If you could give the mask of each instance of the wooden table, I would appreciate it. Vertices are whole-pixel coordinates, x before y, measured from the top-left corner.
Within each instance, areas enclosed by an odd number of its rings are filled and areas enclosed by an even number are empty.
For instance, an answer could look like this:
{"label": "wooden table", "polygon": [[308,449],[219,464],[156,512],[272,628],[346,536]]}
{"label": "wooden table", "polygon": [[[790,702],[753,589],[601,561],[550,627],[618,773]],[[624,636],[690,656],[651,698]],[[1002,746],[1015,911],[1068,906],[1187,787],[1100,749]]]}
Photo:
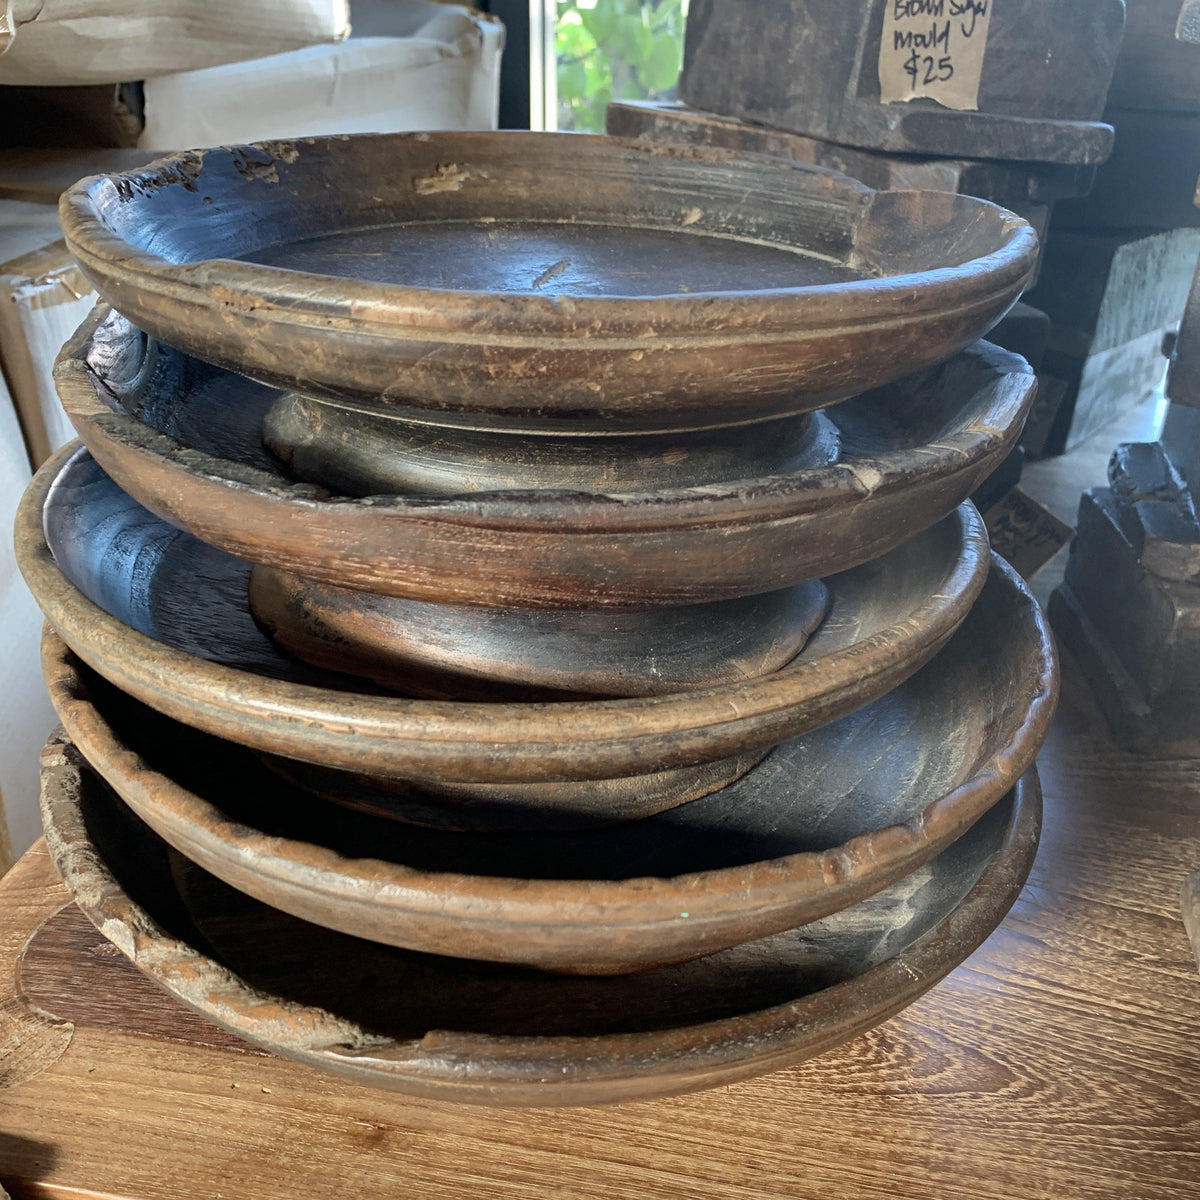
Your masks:
{"label": "wooden table", "polygon": [[[1028,888],[1001,929],[965,965],[909,1011],[844,1048],[803,1067],[710,1093],[607,1109],[503,1111],[421,1102],[364,1089],[225,1043],[200,1045],[204,1030],[159,992],[132,997],[88,980],[138,979],[68,914],[57,917],[61,974],[74,982],[58,1008],[74,1013],[74,1029],[33,1018],[15,994],[12,965],[32,932],[68,901],[39,844],[0,883],[0,1178],[15,1197],[114,1196],[137,1198],[460,1197],[613,1197],[883,1198],[1032,1200],[1037,1197],[1151,1200],[1200,1196],[1200,979],[1178,911],[1179,884],[1200,861],[1200,763],[1141,760],[1116,751],[1068,663],[1061,714],[1041,761],[1047,808],[1043,845]],[[156,1035],[127,1032],[137,1005]]]}

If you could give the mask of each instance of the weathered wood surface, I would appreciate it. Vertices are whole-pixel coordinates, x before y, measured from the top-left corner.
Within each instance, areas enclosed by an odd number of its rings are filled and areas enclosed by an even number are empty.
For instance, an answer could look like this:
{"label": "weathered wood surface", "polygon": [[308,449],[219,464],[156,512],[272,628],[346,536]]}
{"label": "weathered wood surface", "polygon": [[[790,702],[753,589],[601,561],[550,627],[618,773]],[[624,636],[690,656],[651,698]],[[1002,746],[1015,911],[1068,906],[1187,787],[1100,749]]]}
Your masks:
{"label": "weathered wood surface", "polygon": [[1200,44],[1200,3],[1196,0],[1183,0],[1175,31],[1175,36],[1178,41],[1194,45]]}
{"label": "weathered wood surface", "polygon": [[1046,311],[1053,325],[1042,366],[1040,394],[1022,436],[1022,444],[1034,455],[1053,455],[1082,441],[1157,386],[1163,369],[1161,350],[1164,334],[1174,330],[1183,314],[1200,250],[1200,229],[1095,233],[1057,229],[1049,241],[1038,285],[1029,295],[1029,303]]}
{"label": "weathered wood surface", "polygon": [[[1192,1200],[1198,1167],[1196,1078],[1200,1057],[1195,1032],[1200,980],[1179,912],[1179,885],[1200,860],[1200,771],[1194,762],[1140,758],[1116,750],[1075,671],[1068,669],[1063,707],[1040,762],[1047,802],[1042,846],[1029,885],[1005,924],[967,963],[905,1013],[840,1050],[779,1074],[693,1096],[592,1111],[487,1112],[368,1090],[285,1062],[114,1031],[132,1020],[163,1034],[172,1007],[150,1025],[141,1008],[115,1012],[104,1024],[77,1024],[67,1053],[41,1074],[0,1095],[0,1178],[17,1197],[53,1200],[99,1195],[144,1200],[177,1200],[181,1193],[291,1200],[298,1194],[419,1195],[436,1200],[475,1200],[483,1192],[508,1200],[564,1195],[583,1200],[643,1200],[668,1194],[695,1200],[824,1200],[1012,1200],[1013,1196],[1083,1200]],[[12,965],[30,934],[69,899],[38,846],[0,884],[0,987],[10,996]]]}
{"label": "weathered wood surface", "polygon": [[377,593],[458,604],[558,608],[676,605],[760,593],[829,574],[875,558],[953,510],[1012,448],[1032,401],[1035,381],[1024,361],[982,342],[933,369],[836,405],[818,419],[838,444],[836,461],[760,480],[628,494],[509,491],[460,496],[343,497],[295,482],[261,446],[262,419],[278,393],[145,340],[125,319],[101,309],[64,351],[56,373],[61,400],[100,465],[127,493],[159,516],[232,554],[316,579]]}
{"label": "weathered wood surface", "polygon": [[1032,580],[1036,573],[1073,537],[1073,530],[1026,494],[1020,487],[1013,485],[983,512],[993,550],[1007,562],[1026,580]]}
{"label": "weathered wood surface", "polygon": [[[1078,529],[1063,583],[1051,597],[1050,612],[1058,636],[1079,661],[1119,742],[1147,753],[1200,756],[1200,679],[1195,668],[1200,659],[1200,583],[1158,576],[1139,559],[1146,535],[1139,525],[1131,530],[1132,514],[1123,514],[1121,503],[1109,488],[1092,488],[1081,499]],[[1158,557],[1196,564],[1197,546],[1180,543]]]}
{"label": "weathered wood surface", "polygon": [[[979,83],[978,111],[952,110],[927,100],[882,104],[878,70],[885,0],[850,0],[832,6],[822,0],[695,0],[689,11],[680,97],[689,105],[854,146],[905,153],[1090,164],[1103,161],[1112,146],[1112,129],[1099,123],[1126,16],[1122,0],[1023,0],[994,6]],[[927,5],[930,28],[952,21],[947,5]],[[969,7],[971,21],[984,15],[984,5]]]}
{"label": "weathered wood surface", "polygon": [[1200,230],[1177,229],[1163,232],[1128,230],[1094,233],[1070,230],[1056,231],[1048,245],[1044,268],[1037,287],[1030,292],[1026,302],[1045,311],[1052,322],[1049,351],[1063,355],[1094,353],[1120,346],[1139,336],[1176,324],[1182,315],[1200,251]]}
{"label": "weathered wood surface", "polygon": [[918,189],[955,192],[980,197],[1018,213],[1037,228],[1047,206],[1057,201],[1087,195],[1097,174],[1094,166],[890,153],[866,150],[693,107],[674,101],[616,101],[606,108],[606,132],[614,136],[771,155],[812,164],[842,172],[878,190]]}
{"label": "weathered wood surface", "polygon": [[45,507],[41,476],[20,507],[20,561],[27,580],[52,625],[84,660],[123,689],[176,720],[255,749],[341,769],[444,787],[459,783],[525,784],[618,778],[700,763],[772,744],[835,718],[890,690],[931,658],[965,618],[988,575],[987,542],[982,520],[970,505],[877,560],[829,580],[830,610],[795,662],[776,673],[691,692],[618,701],[563,701],[551,707],[530,703],[460,703],[378,694],[350,677],[308,667],[280,651],[250,616],[246,594],[250,565],[197,542],[144,513],[91,463]]}
{"label": "weathered wood surface", "polygon": [[673,433],[584,437],[544,433],[537,436],[513,436],[512,431],[451,429],[362,412],[295,393],[282,393],[262,417],[261,440],[295,479],[315,483],[345,496],[393,495],[448,497],[504,491],[569,491],[602,494],[639,493],[720,484],[791,473],[834,461],[840,448],[820,416],[805,414],[737,427]]}
{"label": "weathered wood surface", "polygon": [[[1200,264],[1193,280],[1171,357],[1165,392],[1173,404],[1200,409]],[[1194,479],[1193,487],[1200,486],[1200,479]]]}
{"label": "weathered wood surface", "polygon": [[1162,428],[1160,440],[1172,463],[1188,483],[1194,497],[1200,494],[1200,406],[1188,405],[1172,398]]}
{"label": "weathered wood surface", "polygon": [[333,822],[328,805],[274,779],[251,753],[166,720],[103,683],[48,634],[43,659],[51,698],[72,740],[137,814],[177,849],[231,885],[296,916],[355,936],[414,949],[602,975],[681,960],[817,919],[876,892],[932,858],[1008,791],[1034,760],[1057,700],[1057,668],[1044,616],[1013,571],[994,559],[990,579],[958,633],[924,670],[870,705],[785,743],[734,784],[688,805],[636,822],[582,834],[500,835],[421,829],[346,811]]}
{"label": "weathered wood surface", "polygon": [[280,647],[308,663],[365,678],[399,693],[462,700],[544,700],[663,695],[740,682],[773,673],[792,661],[824,619],[829,595],[819,580],[746,598],[640,611],[548,610],[443,605],[372,594],[326,584],[261,565],[250,572],[249,601],[254,617]]}
{"label": "weathered wood surface", "polygon": [[[934,984],[994,929],[1024,884],[1036,847],[1042,804],[1034,774],[937,858],[875,897],[813,924],[681,965],[614,979],[570,979],[485,963],[398,951],[327,932],[257,904],[172,853],[107,790],[72,747],[52,739],[43,756],[45,841],[66,884],[96,928],[182,1003],[272,1052],[375,1086],[440,1099],[502,1106],[574,1106],[655,1097],[711,1087],[802,1061],[884,1019]],[[18,964],[19,994],[47,1014],[85,1021],[87,1009],[61,1003],[31,943]]]}
{"label": "weathered wood surface", "polygon": [[67,244],[102,296],[148,332],[199,357],[293,390],[445,425],[562,431],[677,430],[729,425],[812,409],[940,361],[985,333],[1019,296],[1036,264],[1037,238],[1026,223],[980,200],[938,192],[874,192],[847,178],[803,164],[708,149],[510,131],[402,134],[310,140],[186,154],[68,191],[59,207]]}
{"label": "weathered wood surface", "polygon": [[1186,929],[1199,965],[1200,965],[1200,870],[1188,875],[1181,889],[1181,907],[1184,924]]}

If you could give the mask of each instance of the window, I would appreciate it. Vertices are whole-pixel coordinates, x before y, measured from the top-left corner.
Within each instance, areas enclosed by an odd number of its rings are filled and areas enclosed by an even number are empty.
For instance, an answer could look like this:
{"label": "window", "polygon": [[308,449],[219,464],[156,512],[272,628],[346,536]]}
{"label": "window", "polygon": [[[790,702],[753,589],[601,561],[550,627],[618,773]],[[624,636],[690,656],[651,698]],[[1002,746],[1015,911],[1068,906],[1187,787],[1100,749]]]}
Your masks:
{"label": "window", "polygon": [[604,130],[605,109],[612,100],[673,99],[682,63],[683,37],[688,0],[554,0],[555,96],[548,90],[544,112],[555,116],[555,125],[546,120],[546,128],[599,132]]}

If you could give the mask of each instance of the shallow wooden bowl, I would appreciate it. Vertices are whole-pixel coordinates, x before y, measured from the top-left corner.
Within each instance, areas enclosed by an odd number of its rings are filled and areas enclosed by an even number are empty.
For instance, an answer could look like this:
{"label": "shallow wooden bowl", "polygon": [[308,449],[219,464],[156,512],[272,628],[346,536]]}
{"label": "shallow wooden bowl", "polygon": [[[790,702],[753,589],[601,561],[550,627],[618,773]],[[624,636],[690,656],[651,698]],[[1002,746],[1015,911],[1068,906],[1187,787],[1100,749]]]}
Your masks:
{"label": "shallow wooden bowl", "polygon": [[675,967],[613,979],[579,979],[389,949],[298,921],[226,887],[168,848],[110,792],[70,745],[51,742],[43,757],[43,813],[49,850],[64,882],[95,926],[141,969],[186,1006],[273,1053],[374,1086],[440,1099],[494,1105],[582,1105],[645,1099],[725,1084],[801,1062],[854,1037],[912,1002],[973,951],[1003,918],[1028,875],[1038,840],[1041,800],[1035,772],[941,855],[885,892],[823,921]]}
{"label": "shallow wooden bowl", "polygon": [[736,424],[815,408],[940,361],[987,332],[1025,289],[1035,265],[1037,236],[1023,220],[984,201],[940,192],[877,192],[832,171],[758,156],[545,133],[451,132],[309,139],[175,154],[141,170],[83,180],[64,196],[60,212],[67,244],[102,296],[148,332],[199,357],[280,386],[445,424],[563,429],[688,429]]}
{"label": "shallow wooden bowl", "polygon": [[329,805],[275,777],[252,753],[164,719],[90,673],[50,635],[43,660],[51,698],[73,742],[135,812],[184,855],[239,889],[295,916],[375,941],[433,952],[589,974],[621,973],[692,958],[827,916],[886,887],[935,856],[1000,799],[1030,765],[1046,734],[1056,701],[1057,675],[1050,635],[1039,606],[1012,571],[996,559],[988,584],[962,627],[939,656],[910,680],[857,712],[784,743],[741,779],[716,793],[649,818],[584,833],[476,834],[418,829]]}
{"label": "shallow wooden bowl", "polygon": [[546,703],[458,703],[372,694],[358,681],[308,667],[280,651],[249,616],[246,591],[251,565],[197,541],[145,512],[104,475],[84,451],[65,451],[41,470],[21,503],[16,536],[21,569],[52,626],[84,661],[128,692],[173,718],[254,749],[332,768],[414,782],[437,796],[478,784],[543,788],[526,799],[546,810],[627,816],[647,814],[654,781],[643,779],[627,808],[611,810],[612,798],[564,782],[606,780],[683,770],[768,747],[860,706],[907,678],[941,648],[968,613],[988,574],[987,535],[970,504],[875,562],[830,578],[828,614],[797,660],[769,675],[690,692],[637,699]]}
{"label": "shallow wooden bowl", "polygon": [[776,476],[649,493],[495,492],[458,496],[342,497],[291,480],[262,445],[262,424],[278,393],[154,343],[122,318],[101,308],[65,348],[56,372],[60,396],[79,432],[103,469],[143,506],[211,544],[270,567],[344,587],[414,599],[470,605],[562,608],[668,606],[755,595],[832,574],[878,556],[953,511],[995,467],[1017,439],[1037,384],[1024,360],[981,343],[934,369],[839,405],[820,417],[839,444],[837,461]]}

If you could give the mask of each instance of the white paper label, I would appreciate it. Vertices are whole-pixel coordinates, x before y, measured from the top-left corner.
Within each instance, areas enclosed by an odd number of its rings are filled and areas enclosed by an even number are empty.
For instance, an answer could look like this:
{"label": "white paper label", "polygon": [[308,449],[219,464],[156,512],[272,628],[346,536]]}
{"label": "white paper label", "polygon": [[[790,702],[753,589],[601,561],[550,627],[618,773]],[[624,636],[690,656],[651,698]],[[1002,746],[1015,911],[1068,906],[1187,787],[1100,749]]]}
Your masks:
{"label": "white paper label", "polygon": [[886,0],[879,64],[882,103],[904,102],[920,97],[931,98],[949,109],[976,110],[993,0]]}

